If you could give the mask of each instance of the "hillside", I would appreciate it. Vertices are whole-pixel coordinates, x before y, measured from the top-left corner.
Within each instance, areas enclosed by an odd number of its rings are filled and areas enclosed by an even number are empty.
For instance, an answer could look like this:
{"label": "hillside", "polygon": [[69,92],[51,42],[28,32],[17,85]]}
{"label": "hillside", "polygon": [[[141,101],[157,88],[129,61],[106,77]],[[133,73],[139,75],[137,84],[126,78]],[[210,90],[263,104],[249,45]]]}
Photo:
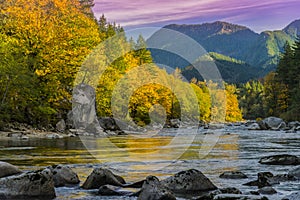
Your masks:
{"label": "hillside", "polygon": [[[216,53],[210,53],[211,58],[215,60],[214,61],[216,65],[222,76],[223,80],[227,82],[228,83],[244,83],[248,81],[253,78],[257,78],[258,76],[257,71],[261,70],[254,67],[253,67],[246,63],[224,55]],[[203,80],[201,76],[192,66],[188,66],[182,69],[182,73],[187,80],[192,80],[190,79],[195,78],[199,80]]]}
{"label": "hillside", "polygon": [[[229,60],[226,61],[217,59],[218,63],[216,63],[218,67],[222,68],[221,73],[225,78],[231,74],[236,76],[227,78],[233,82],[238,82],[243,81],[249,78],[255,78],[259,76],[263,76],[274,69],[278,62],[281,53],[286,42],[292,44],[296,37],[296,35],[300,33],[300,20],[296,20],[282,30],[270,31],[265,31],[259,34],[244,26],[237,25],[219,21],[212,23],[207,23],[195,25],[181,25],[173,24],[165,26],[164,28],[174,30],[184,34],[190,37],[199,43],[208,52],[212,52],[242,61],[244,64],[237,65]],[[188,62],[176,55],[156,49],[150,49],[155,62],[164,64],[174,68],[177,67],[184,68],[190,65]],[[152,41],[160,34],[160,30],[147,40]],[[247,74],[246,78],[238,77],[245,73]],[[254,75],[252,72],[254,67],[256,69]],[[237,72],[235,73],[230,72],[231,70]]]}

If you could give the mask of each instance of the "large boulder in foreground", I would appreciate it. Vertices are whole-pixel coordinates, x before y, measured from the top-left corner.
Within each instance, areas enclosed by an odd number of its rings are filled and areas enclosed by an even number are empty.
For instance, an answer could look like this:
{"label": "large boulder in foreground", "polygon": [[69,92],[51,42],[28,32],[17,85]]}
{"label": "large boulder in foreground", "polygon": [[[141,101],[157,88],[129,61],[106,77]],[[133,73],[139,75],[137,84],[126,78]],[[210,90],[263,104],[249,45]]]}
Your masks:
{"label": "large boulder in foreground", "polygon": [[186,171],[182,171],[160,182],[172,191],[177,194],[183,194],[181,195],[187,194],[191,194],[196,193],[200,191],[208,191],[217,189],[217,187],[203,174],[199,171],[195,169],[191,169]]}
{"label": "large boulder in foreground", "polygon": [[55,186],[56,187],[69,186],[71,185],[78,184],[80,181],[77,174],[73,171],[70,167],[62,165],[54,165],[50,167],[49,168],[53,174],[53,178]]}
{"label": "large boulder in foreground", "polygon": [[56,196],[54,187],[53,176],[50,169],[45,169],[43,170],[35,171],[31,172],[23,173],[19,175],[15,175],[3,178],[0,179],[0,199],[31,199],[35,198],[46,199],[52,199]]}
{"label": "large boulder in foreground", "polygon": [[172,192],[168,188],[161,184],[157,177],[153,176],[148,176],[146,179],[146,180],[143,185],[139,195],[138,200],[176,200],[176,199]]}
{"label": "large boulder in foreground", "polygon": [[283,119],[275,117],[270,117],[266,118],[259,122],[259,125],[263,131],[265,129],[270,130],[280,130],[285,128],[286,127],[286,123],[283,120]]}
{"label": "large boulder in foreground", "polygon": [[15,166],[5,162],[1,162],[0,160],[0,178],[13,175],[21,173],[21,171]]}
{"label": "large boulder in foreground", "polygon": [[99,189],[99,187],[105,185],[122,186],[126,183],[124,179],[120,176],[113,174],[110,170],[103,168],[97,168],[93,170],[93,171],[88,177],[82,186],[82,188],[87,189]]}
{"label": "large boulder in foreground", "polygon": [[259,162],[260,164],[273,165],[300,165],[300,158],[296,156],[287,154],[282,154],[284,155],[277,155],[269,156],[261,158]]}

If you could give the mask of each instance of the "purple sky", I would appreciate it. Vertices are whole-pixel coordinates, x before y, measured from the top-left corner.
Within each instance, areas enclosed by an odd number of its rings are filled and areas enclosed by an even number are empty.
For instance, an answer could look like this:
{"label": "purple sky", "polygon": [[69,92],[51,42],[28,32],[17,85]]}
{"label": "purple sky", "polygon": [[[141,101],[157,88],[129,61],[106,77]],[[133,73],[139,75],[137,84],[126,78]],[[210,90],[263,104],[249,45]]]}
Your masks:
{"label": "purple sky", "polygon": [[185,0],[181,1],[177,0],[95,0],[95,4],[94,11],[97,18],[104,13],[109,21],[114,21],[127,29],[151,26],[163,26],[171,23],[186,24],[199,24],[207,22],[220,21],[226,21],[231,23],[243,25],[247,26],[256,32],[260,32],[264,30],[274,30],[283,28],[295,19],[300,19],[300,0]]}

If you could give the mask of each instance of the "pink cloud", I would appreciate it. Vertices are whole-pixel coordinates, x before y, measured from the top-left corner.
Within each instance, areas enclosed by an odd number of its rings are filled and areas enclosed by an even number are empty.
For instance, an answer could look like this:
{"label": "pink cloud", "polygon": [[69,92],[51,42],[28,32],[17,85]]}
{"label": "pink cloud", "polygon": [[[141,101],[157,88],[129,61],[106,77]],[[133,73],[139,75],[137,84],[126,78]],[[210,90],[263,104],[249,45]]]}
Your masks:
{"label": "pink cloud", "polygon": [[251,26],[253,29],[257,30],[270,27],[276,27],[272,23],[272,19],[278,28],[282,26],[284,22],[286,26],[292,19],[300,18],[300,14],[297,8],[300,8],[300,1],[296,0],[226,0],[187,0],[183,1],[173,0],[150,0],[95,0],[94,12],[98,18],[103,12],[110,21],[114,21],[126,27],[138,27],[152,25],[162,26],[162,25],[170,23],[202,23],[208,21],[213,21],[217,20],[228,21],[234,23],[240,23]]}

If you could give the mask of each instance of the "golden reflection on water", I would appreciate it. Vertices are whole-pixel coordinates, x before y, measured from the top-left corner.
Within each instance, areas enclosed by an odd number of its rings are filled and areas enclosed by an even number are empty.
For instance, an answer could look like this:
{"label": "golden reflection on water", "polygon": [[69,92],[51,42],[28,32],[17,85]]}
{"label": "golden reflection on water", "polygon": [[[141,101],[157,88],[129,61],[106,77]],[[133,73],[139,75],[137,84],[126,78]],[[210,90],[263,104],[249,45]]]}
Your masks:
{"label": "golden reflection on water", "polygon": [[[0,155],[1,160],[20,166],[21,169],[37,169],[46,166],[56,164],[82,164],[84,165],[75,167],[75,171],[78,171],[81,180],[85,180],[92,170],[93,166],[96,164],[100,166],[104,165],[116,169],[118,173],[130,180],[139,180],[151,174],[160,177],[164,177],[172,174],[178,172],[179,168],[174,167],[176,171],[167,171],[163,169],[166,165],[173,164],[173,161],[191,161],[191,163],[198,161],[199,165],[186,166],[200,169],[204,174],[217,173],[214,168],[216,164],[218,172],[238,169],[228,166],[222,164],[222,161],[233,161],[239,159],[239,135],[229,134],[231,135],[221,135],[211,151],[210,150],[211,140],[204,140],[204,135],[198,135],[191,144],[185,137],[179,138],[180,143],[172,143],[173,137],[169,136],[138,137],[130,135],[126,136],[106,138],[87,138],[84,143],[88,150],[83,146],[79,147],[79,138],[74,138],[64,141],[46,141],[45,146],[41,145],[31,149],[9,149],[9,143],[1,142],[2,149]],[[202,157],[201,151],[210,151],[208,154],[204,157]],[[202,162],[208,167],[202,168],[201,164]],[[27,145],[35,146],[35,142]],[[181,167],[179,162],[174,164]],[[62,146],[63,143],[68,146]],[[216,160],[213,162],[209,161]]]}

